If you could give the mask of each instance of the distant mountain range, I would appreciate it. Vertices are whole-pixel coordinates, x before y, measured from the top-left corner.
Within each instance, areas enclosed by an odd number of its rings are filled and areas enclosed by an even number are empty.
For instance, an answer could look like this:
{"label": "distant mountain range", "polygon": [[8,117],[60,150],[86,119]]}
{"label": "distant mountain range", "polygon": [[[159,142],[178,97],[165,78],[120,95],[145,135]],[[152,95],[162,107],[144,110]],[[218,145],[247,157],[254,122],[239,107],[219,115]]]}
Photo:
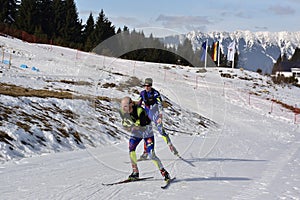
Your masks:
{"label": "distant mountain range", "polygon": [[193,45],[194,49],[201,48],[202,43],[208,40],[208,45],[212,46],[213,42],[219,41],[221,50],[227,56],[227,47],[232,41],[236,41],[236,46],[239,56],[238,67],[253,71],[260,69],[265,73],[271,73],[274,64],[279,57],[285,53],[289,59],[294,53],[296,48],[300,46],[300,32],[260,32],[240,31],[236,31],[231,33],[227,32],[215,32],[205,33],[192,31],[184,35],[179,35],[169,36],[162,39],[164,43],[170,46],[176,46],[181,43],[187,38],[191,40]]}

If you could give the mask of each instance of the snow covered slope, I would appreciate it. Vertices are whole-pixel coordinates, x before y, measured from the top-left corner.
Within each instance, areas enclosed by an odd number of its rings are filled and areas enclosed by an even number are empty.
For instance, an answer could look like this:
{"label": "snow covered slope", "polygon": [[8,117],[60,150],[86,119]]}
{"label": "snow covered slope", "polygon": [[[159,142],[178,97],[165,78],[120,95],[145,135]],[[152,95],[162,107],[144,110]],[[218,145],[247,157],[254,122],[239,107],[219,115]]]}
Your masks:
{"label": "snow covered slope", "polygon": [[[294,107],[299,107],[300,91],[297,87],[273,84],[269,78],[250,71],[210,68],[205,72],[195,68],[153,63],[138,62],[105,57],[66,48],[37,44],[30,44],[14,39],[0,37],[0,44],[5,52],[3,60],[8,60],[11,54],[12,65],[0,64],[0,156],[0,182],[1,199],[184,199],[299,199],[300,193],[300,151],[299,147],[300,137],[298,110]],[[120,127],[120,120],[117,112],[120,98],[129,95],[135,100],[145,77],[153,77],[155,87],[164,95],[165,105],[165,114],[164,123],[175,145],[186,161],[182,161],[171,154],[161,137],[156,133],[156,152],[171,175],[176,177],[176,181],[166,190],[162,190],[163,179],[153,163],[147,161],[138,163],[141,176],[154,176],[154,180],[108,187],[100,184],[124,179],[131,173],[128,154],[127,133]],[[142,153],[141,144],[136,152]],[[23,64],[29,68],[19,68]],[[37,70],[32,70],[33,65]]]}
{"label": "snow covered slope", "polygon": [[[43,45],[27,44],[20,41],[3,38],[5,53],[12,56],[12,67],[2,65],[1,92],[1,108],[0,112],[2,116],[1,129],[2,139],[0,155],[0,160],[9,160],[15,158],[26,157],[38,154],[91,147],[113,142],[121,139],[125,139],[127,134],[120,127],[118,111],[119,107],[118,102],[124,96],[131,95],[136,98],[141,87],[143,79],[126,73],[127,69],[123,71],[116,70],[102,66],[103,57],[58,47],[51,47]],[[200,135],[211,126],[216,127],[216,123],[196,113],[180,107],[176,102],[165,97],[165,110],[168,114],[164,120],[167,128],[177,134]],[[180,131],[177,129],[184,124],[185,128]],[[32,65],[40,71],[31,70]],[[109,62],[116,59],[107,58]],[[191,127],[198,126],[197,131]],[[25,64],[28,68],[20,68]],[[127,64],[126,60],[120,62]],[[78,56],[87,56],[81,58]]]}

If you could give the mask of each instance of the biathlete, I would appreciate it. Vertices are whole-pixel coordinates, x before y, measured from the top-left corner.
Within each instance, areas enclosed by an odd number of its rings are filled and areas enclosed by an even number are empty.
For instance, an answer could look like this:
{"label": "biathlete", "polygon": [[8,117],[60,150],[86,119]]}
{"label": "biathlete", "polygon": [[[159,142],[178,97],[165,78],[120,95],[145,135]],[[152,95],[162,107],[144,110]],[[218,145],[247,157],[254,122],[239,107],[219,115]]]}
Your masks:
{"label": "biathlete", "polygon": [[145,145],[147,154],[154,163],[158,168],[165,181],[168,181],[170,178],[170,176],[163,166],[161,161],[156,155],[154,149],[154,136],[151,121],[148,117],[147,114],[143,108],[139,106],[134,104],[130,97],[124,97],[121,101],[120,115],[122,119],[122,124],[125,129],[131,132],[131,135],[129,141],[129,154],[133,172],[129,176],[128,178],[133,180],[139,178],[139,170],[137,165],[136,148],[140,141],[144,140]]}
{"label": "biathlete", "polygon": [[[162,121],[163,107],[162,103],[162,99],[160,93],[152,87],[153,82],[152,78],[146,78],[143,87],[144,85],[144,90],[140,92],[140,95],[137,104],[139,106],[143,106],[146,111],[148,116],[155,124],[159,132],[162,136],[164,140],[167,144],[174,155],[179,156],[179,154],[177,150],[172,143],[170,138],[168,134],[165,132]],[[147,159],[148,155],[146,148],[146,143],[144,146],[144,151],[142,155],[140,156],[140,160],[142,160]]]}

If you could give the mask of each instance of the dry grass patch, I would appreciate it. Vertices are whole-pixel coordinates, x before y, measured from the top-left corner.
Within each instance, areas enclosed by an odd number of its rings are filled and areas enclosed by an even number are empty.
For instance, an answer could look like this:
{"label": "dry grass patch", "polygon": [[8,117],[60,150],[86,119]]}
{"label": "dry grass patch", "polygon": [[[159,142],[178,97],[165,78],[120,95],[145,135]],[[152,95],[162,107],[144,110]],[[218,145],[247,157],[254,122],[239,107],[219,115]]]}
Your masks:
{"label": "dry grass patch", "polygon": [[11,146],[10,141],[11,141],[15,140],[6,133],[0,130],[0,142],[5,142],[3,143],[10,144]]}
{"label": "dry grass patch", "polygon": [[0,94],[16,97],[22,97],[20,96],[27,97],[31,97],[50,98],[67,99],[71,99],[75,96],[71,93],[62,91],[55,91],[45,90],[39,89],[37,90],[29,88],[23,88],[25,87],[18,86],[11,84],[4,83],[0,83]]}

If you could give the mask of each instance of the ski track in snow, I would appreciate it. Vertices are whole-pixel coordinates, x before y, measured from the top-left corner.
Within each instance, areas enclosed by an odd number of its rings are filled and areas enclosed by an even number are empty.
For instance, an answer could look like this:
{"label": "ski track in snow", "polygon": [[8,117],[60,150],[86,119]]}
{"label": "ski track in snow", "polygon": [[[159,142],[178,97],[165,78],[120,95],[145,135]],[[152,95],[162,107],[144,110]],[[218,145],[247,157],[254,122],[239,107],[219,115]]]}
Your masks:
{"label": "ski track in snow", "polygon": [[280,153],[276,160],[273,160],[262,173],[260,179],[256,180],[246,187],[242,192],[237,195],[232,198],[234,199],[264,199],[271,195],[272,198],[276,198],[276,195],[271,193],[269,189],[268,188],[272,182],[277,181],[275,178],[280,172],[291,160],[299,149],[299,142],[291,144],[290,143],[286,151]]}

